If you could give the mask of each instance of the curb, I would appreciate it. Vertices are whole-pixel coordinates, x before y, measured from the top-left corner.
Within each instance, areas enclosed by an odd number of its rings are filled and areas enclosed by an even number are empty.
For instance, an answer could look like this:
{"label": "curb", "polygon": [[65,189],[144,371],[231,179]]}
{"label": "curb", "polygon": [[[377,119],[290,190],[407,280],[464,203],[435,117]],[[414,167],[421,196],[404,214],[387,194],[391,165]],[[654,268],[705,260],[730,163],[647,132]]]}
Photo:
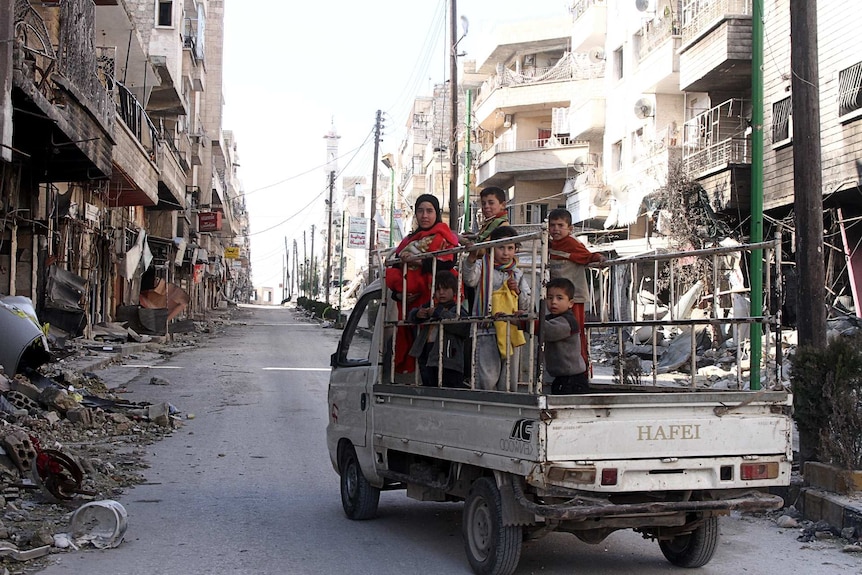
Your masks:
{"label": "curb", "polygon": [[802,514],[805,519],[813,521],[825,521],[840,531],[849,528],[853,528],[856,534],[862,534],[862,498],[855,499],[812,487],[803,487],[801,491],[799,500]]}

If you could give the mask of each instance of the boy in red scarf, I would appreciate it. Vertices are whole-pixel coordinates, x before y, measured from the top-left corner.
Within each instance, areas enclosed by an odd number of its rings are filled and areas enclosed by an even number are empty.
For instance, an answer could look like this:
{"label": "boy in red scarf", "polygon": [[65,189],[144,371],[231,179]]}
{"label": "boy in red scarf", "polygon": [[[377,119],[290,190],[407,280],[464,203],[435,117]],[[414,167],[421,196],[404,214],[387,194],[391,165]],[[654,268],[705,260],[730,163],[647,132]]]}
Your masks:
{"label": "boy in red scarf", "polygon": [[[418,255],[430,252],[444,250],[458,245],[458,237],[442,220],[439,202],[436,197],[430,194],[422,194],[417,199],[413,208],[418,228],[402,240],[390,258],[400,258],[403,262],[387,264],[385,275],[385,282],[393,297],[398,303],[398,319],[406,320],[410,310],[431,302],[432,267],[432,258],[418,259]],[[396,331],[395,354],[395,373],[409,373],[415,371],[415,359],[408,354],[414,340],[414,330],[407,326],[399,326]],[[437,257],[437,272],[454,268],[454,254]]]}
{"label": "boy in red scarf", "polygon": [[[571,213],[567,209],[559,208],[551,211],[548,216],[548,222],[550,239],[549,252],[550,256],[549,269],[551,279],[561,277],[569,280],[574,284],[575,290],[572,311],[579,326],[585,326],[585,303],[589,297],[585,266],[590,263],[607,261],[605,256],[599,253],[592,253],[579,241],[571,235],[573,230]],[[586,332],[580,339],[582,356],[590,374],[592,370],[590,362]]]}

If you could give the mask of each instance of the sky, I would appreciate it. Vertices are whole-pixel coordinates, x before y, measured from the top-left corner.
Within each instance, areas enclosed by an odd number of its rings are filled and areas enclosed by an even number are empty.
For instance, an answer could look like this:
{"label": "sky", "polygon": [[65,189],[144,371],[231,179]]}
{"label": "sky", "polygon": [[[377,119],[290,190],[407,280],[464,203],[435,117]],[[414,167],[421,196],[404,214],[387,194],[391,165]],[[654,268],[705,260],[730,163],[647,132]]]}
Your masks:
{"label": "sky", "polygon": [[[431,95],[432,86],[449,77],[448,18],[450,7],[446,0],[374,0],[370,1],[322,0],[303,2],[300,10],[293,2],[267,2],[263,10],[260,1],[235,0],[225,3],[225,29],[223,83],[224,106],[223,129],[234,131],[238,147],[240,176],[250,216],[252,277],[255,287],[278,287],[282,280],[285,244],[291,249],[295,238],[302,254],[303,230],[309,243],[312,224],[318,231],[324,220],[328,186],[325,134],[334,126],[340,136],[338,168],[342,176],[370,176],[373,157],[373,129],[377,110],[383,110],[384,126],[379,153],[395,152],[404,135],[408,114],[415,97]],[[568,15],[569,0],[457,0],[458,15],[469,19],[468,33],[458,44],[466,59],[478,59],[486,52],[496,26],[509,22]],[[322,237],[318,235],[315,248],[323,246]]]}

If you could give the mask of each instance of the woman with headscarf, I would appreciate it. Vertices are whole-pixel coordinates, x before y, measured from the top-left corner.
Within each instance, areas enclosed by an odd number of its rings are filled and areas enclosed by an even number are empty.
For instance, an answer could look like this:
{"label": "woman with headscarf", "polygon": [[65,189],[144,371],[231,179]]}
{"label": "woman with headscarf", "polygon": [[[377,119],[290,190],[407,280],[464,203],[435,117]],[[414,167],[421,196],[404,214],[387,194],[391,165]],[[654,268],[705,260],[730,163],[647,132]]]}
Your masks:
{"label": "woman with headscarf", "polygon": [[[399,312],[398,319],[406,319],[408,312],[431,301],[432,271],[432,258],[417,258],[421,254],[448,249],[458,245],[458,237],[443,221],[438,199],[432,194],[422,194],[415,200],[414,211],[417,228],[402,241],[391,256],[403,261],[388,265],[385,275],[385,282],[393,297],[398,302]],[[414,336],[413,329],[408,326],[400,326],[396,331],[395,354],[395,373],[408,373],[415,371],[415,359],[408,353],[412,345]],[[453,254],[437,257],[437,271],[453,268],[455,262]],[[407,262],[405,276],[405,267],[403,262]]]}

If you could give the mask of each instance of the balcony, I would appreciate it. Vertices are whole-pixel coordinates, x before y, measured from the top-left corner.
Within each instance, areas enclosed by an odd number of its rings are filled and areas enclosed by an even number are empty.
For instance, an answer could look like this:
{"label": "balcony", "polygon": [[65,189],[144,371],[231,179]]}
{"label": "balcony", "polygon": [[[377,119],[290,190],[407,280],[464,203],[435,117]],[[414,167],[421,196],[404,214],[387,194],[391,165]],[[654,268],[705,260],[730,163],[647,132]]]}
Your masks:
{"label": "balcony", "polygon": [[198,19],[184,18],[183,48],[188,51],[193,56],[195,63],[203,62],[205,58],[204,41],[204,28],[203,21],[199,21]]}
{"label": "balcony", "polygon": [[123,84],[116,82],[116,97],[117,115],[121,122],[116,123],[115,136],[116,143],[112,152],[112,172],[109,196],[111,202],[118,206],[131,206],[135,205],[152,206],[158,204],[158,173],[156,159],[160,151],[160,144],[158,132],[136,97],[123,85]]}
{"label": "balcony", "polygon": [[750,84],[752,43],[751,0],[691,0],[683,6],[682,43],[680,50],[680,89],[684,91],[743,90]]}
{"label": "balcony", "polygon": [[684,130],[683,165],[684,173],[692,179],[701,178],[711,173],[723,170],[734,165],[751,165],[751,147],[750,138],[747,134],[751,112],[749,100],[730,99],[700,114],[685,123]]}
{"label": "balcony", "polygon": [[610,192],[608,187],[604,182],[601,168],[594,165],[576,177],[568,179],[563,191],[566,198],[566,206],[573,216],[573,223],[578,223],[593,219],[604,219],[609,215],[610,205]]}
{"label": "balcony", "polygon": [[503,110],[507,114],[538,108],[543,109],[556,106],[568,106],[575,88],[572,82],[602,78],[604,74],[605,63],[591,63],[586,54],[575,54],[567,53],[554,67],[517,71],[506,68],[485,81],[480,89],[474,109],[477,118],[481,124],[493,123],[498,111]]}
{"label": "balcony", "polygon": [[516,179],[528,176],[532,179],[561,179],[571,176],[571,165],[577,159],[589,153],[589,143],[564,137],[553,137],[523,141],[498,141],[490,148],[482,153],[479,161],[476,184],[482,186],[496,185],[505,188],[510,187]]}
{"label": "balcony", "polygon": [[604,80],[600,78],[579,83],[577,89],[572,95],[571,111],[569,115],[569,136],[582,140],[600,140],[605,132],[605,103]]}
{"label": "balcony", "polygon": [[159,208],[169,210],[183,210],[185,206],[185,190],[186,172],[179,161],[179,152],[172,140],[162,139],[156,161],[159,172],[158,186]]}
{"label": "balcony", "polygon": [[679,60],[678,49],[681,43],[678,25],[674,19],[668,17],[649,21],[643,27],[634,37],[636,57],[637,61],[636,82],[642,92],[653,93],[679,93]]}
{"label": "balcony", "polygon": [[606,0],[576,0],[572,5],[571,10],[574,20],[572,35],[572,50],[576,52],[590,50],[594,48],[603,48],[605,43],[605,32],[607,28],[607,11]]}

